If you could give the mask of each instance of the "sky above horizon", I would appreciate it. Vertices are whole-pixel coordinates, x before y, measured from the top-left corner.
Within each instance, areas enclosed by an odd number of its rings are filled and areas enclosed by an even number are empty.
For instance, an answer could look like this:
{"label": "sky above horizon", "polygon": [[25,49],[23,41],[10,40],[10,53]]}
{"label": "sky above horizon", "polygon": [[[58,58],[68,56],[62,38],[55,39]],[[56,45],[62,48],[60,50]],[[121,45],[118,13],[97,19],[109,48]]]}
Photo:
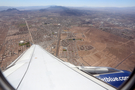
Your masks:
{"label": "sky above horizon", "polygon": [[83,7],[131,7],[135,6],[135,0],[0,0],[0,6],[43,6],[52,5],[67,6]]}

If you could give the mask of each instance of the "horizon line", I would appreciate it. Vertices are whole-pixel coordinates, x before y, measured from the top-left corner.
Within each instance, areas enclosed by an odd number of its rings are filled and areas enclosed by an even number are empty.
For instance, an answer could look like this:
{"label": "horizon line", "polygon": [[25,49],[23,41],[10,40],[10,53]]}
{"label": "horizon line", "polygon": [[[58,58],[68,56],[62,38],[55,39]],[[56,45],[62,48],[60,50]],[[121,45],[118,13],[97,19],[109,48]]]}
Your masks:
{"label": "horizon line", "polygon": [[38,6],[35,5],[31,6],[0,6],[1,7],[39,7],[52,6],[57,6],[70,7],[82,7],[91,8],[95,7],[93,8],[99,7],[103,8],[101,7],[105,8],[109,8],[111,7],[116,8],[114,7],[120,8],[124,8],[128,7],[126,8],[131,7],[135,7],[135,6],[69,6],[57,5],[39,5],[41,6],[37,5]]}

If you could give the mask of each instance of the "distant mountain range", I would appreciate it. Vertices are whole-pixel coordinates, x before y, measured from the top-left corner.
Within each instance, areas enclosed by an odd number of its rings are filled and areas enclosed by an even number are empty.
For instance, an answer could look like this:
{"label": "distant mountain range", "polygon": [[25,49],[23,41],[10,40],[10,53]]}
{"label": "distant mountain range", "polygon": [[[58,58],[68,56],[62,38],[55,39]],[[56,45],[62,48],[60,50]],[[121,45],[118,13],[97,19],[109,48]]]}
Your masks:
{"label": "distant mountain range", "polygon": [[[43,9],[36,10],[36,11],[46,13],[55,13],[56,14],[57,12],[57,15],[66,16],[80,16],[88,14],[86,11],[76,9],[72,8],[65,7],[61,6],[49,6],[51,7],[46,7]],[[23,10],[18,9],[14,8],[9,8],[9,9],[1,11],[2,12],[5,14],[6,12],[6,14],[10,14],[10,16],[12,12],[12,14],[19,13],[17,14],[22,13],[29,12],[30,10]],[[31,10],[32,11],[33,11],[35,10]]]}
{"label": "distant mountain range", "polygon": [[[55,7],[60,8],[64,6],[59,6],[51,5],[49,6],[30,6],[22,7],[18,7],[4,6],[0,6],[0,11],[9,9],[10,8],[15,8],[19,10],[35,10],[44,9],[49,7],[53,7],[51,8]],[[122,10],[123,9],[129,9],[127,10],[131,9],[129,10],[135,10],[135,6],[133,7],[68,7],[70,8],[83,9],[87,10],[92,9],[96,9],[100,10],[98,9],[103,10],[108,9],[111,10],[109,9],[115,10],[113,9],[117,10],[116,9]]]}
{"label": "distant mountain range", "polygon": [[4,6],[0,6],[0,11],[6,10],[10,8],[15,8],[19,10],[37,10],[47,8],[51,6],[34,6],[22,7],[12,7]]}
{"label": "distant mountain range", "polygon": [[88,14],[84,11],[72,8],[65,7],[61,6],[52,6],[50,7],[49,7],[45,9],[40,9],[39,11],[43,12],[47,12],[48,11],[52,13],[57,13],[61,15],[62,16],[80,16],[86,14]]}
{"label": "distant mountain range", "polygon": [[15,8],[10,8],[6,10],[1,11],[4,12],[10,12],[15,11],[13,12],[18,12],[19,10]]}
{"label": "distant mountain range", "polygon": [[95,11],[101,11],[115,13],[134,13],[135,15],[135,7],[120,7],[122,8],[118,7],[71,7],[55,6],[38,6],[22,7],[10,7],[0,6],[0,11],[22,11],[31,10],[35,10],[39,11],[38,10],[42,12],[44,12],[48,11],[54,13],[59,13],[61,15],[74,16],[72,15],[77,16],[78,16],[86,14],[91,14],[88,12],[92,12],[91,13]]}
{"label": "distant mountain range", "polygon": [[12,8],[12,7],[0,6],[0,11],[6,10],[10,8]]}

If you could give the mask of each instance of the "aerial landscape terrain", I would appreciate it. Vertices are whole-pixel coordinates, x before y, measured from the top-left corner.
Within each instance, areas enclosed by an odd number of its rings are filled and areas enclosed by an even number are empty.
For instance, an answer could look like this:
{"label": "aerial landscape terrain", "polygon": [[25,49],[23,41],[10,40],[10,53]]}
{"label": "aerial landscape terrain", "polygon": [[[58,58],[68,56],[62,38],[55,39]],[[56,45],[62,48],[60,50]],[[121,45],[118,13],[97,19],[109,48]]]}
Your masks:
{"label": "aerial landscape terrain", "polygon": [[[87,8],[75,7],[53,6],[45,7],[41,9],[32,10],[28,10],[13,8],[0,9],[0,66],[3,71],[5,70],[7,66],[11,63],[30,47],[33,44],[37,44],[41,46],[50,53],[64,61],[70,62],[75,65],[88,66],[110,67],[118,69],[132,71],[135,65],[135,7],[125,8]],[[23,43],[19,42],[23,41]]]}

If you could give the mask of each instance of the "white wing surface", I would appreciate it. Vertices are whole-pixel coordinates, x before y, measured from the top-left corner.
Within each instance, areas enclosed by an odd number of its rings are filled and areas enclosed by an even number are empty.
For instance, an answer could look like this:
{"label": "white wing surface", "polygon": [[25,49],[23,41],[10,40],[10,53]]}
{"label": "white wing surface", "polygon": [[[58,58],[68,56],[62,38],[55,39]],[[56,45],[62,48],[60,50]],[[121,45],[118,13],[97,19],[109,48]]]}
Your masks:
{"label": "white wing surface", "polygon": [[39,46],[37,45],[32,45],[27,51],[16,60],[10,66],[4,73],[4,74],[7,79],[12,85],[15,89],[20,90],[109,90],[114,90],[116,89],[103,82],[99,80],[92,76],[88,75],[84,73],[78,69],[74,65],[68,64],[55,57],[49,53]]}

